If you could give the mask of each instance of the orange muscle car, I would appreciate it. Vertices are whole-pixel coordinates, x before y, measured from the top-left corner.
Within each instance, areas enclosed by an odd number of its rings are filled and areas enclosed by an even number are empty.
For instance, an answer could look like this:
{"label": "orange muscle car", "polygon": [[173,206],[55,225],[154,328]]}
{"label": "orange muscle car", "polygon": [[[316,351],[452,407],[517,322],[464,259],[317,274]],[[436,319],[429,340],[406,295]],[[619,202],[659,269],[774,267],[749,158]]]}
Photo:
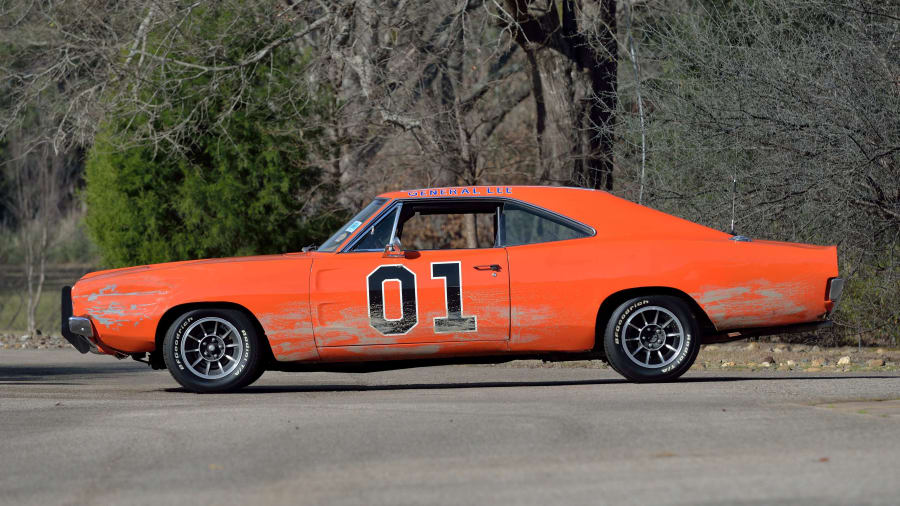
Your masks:
{"label": "orange muscle car", "polygon": [[188,261],[93,272],[62,292],[63,335],[79,350],[144,360],[155,368],[167,368],[181,385],[195,392],[238,390],[256,380],[266,370],[372,370],[451,362],[499,362],[527,357],[555,360],[603,356],[620,374],[633,381],[662,381],[677,378],[691,366],[702,343],[826,326],[844,283],[838,276],[836,248],[750,239],[713,230],[598,191],[560,187],[476,186],[389,192],[373,200],[318,248],[278,255]]}

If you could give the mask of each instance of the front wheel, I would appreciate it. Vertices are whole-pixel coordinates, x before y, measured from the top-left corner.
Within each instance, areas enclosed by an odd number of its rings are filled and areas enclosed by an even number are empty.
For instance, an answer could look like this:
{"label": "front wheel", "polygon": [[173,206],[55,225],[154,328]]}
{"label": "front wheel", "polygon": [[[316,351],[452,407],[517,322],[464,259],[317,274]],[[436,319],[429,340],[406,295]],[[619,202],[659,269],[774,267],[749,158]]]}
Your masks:
{"label": "front wheel", "polygon": [[673,296],[654,295],[634,298],[624,302],[613,311],[604,333],[604,350],[611,365],[629,380],[641,382],[660,382],[676,379],[690,368],[697,356],[700,346],[698,321],[690,308],[683,300]]}
{"label": "front wheel", "polygon": [[163,354],[166,365],[175,380],[188,390],[199,393],[234,391],[250,384],[259,377],[263,366],[263,351],[260,345],[260,337],[250,319],[239,311],[224,309],[199,309],[182,314],[170,327],[163,342]]}

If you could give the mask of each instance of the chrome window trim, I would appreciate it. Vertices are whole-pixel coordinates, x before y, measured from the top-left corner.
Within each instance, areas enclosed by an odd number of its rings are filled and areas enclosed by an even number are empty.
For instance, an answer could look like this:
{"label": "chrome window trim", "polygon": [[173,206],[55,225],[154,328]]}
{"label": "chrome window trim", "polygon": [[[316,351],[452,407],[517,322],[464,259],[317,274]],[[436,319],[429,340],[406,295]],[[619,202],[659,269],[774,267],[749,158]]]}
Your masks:
{"label": "chrome window trim", "polygon": [[[371,249],[352,251],[352,249],[364,236],[372,227],[377,225],[386,216],[402,205],[402,201],[396,199],[388,202],[386,206],[370,220],[368,222],[365,227],[360,227],[360,230],[345,243],[344,246],[336,251],[338,253],[350,253],[373,252],[383,252],[383,249]],[[392,230],[393,235],[396,229]],[[396,228],[396,219],[394,226]],[[399,217],[399,212],[396,216]]]}
{"label": "chrome window trim", "polygon": [[[340,248],[336,253],[382,252],[382,249],[373,249],[350,251],[369,229],[377,224],[396,208],[402,208],[403,203],[461,203],[474,201],[498,203],[501,207],[499,215],[498,237],[494,248],[516,247],[503,244],[505,237],[505,219],[503,213],[502,204],[509,203],[518,205],[533,213],[564,224],[585,233],[585,237],[533,243],[515,246],[524,246],[582,239],[596,236],[596,230],[592,227],[569,217],[536,205],[518,199],[507,197],[475,197],[445,198],[408,198],[394,199],[363,228]],[[395,215],[395,222],[393,226],[392,235],[396,233],[400,212]],[[445,251],[443,250],[426,250],[430,251]]]}
{"label": "chrome window trim", "polygon": [[[373,223],[373,220],[377,219],[388,206],[389,208],[392,201],[389,198],[377,196],[371,201],[383,200],[381,207],[382,211],[369,216],[363,224]],[[351,234],[340,243],[331,251],[320,250],[317,248],[313,250],[322,253],[334,254],[342,252],[344,250],[344,246],[357,237]],[[362,223],[359,228],[368,228],[362,226]]]}

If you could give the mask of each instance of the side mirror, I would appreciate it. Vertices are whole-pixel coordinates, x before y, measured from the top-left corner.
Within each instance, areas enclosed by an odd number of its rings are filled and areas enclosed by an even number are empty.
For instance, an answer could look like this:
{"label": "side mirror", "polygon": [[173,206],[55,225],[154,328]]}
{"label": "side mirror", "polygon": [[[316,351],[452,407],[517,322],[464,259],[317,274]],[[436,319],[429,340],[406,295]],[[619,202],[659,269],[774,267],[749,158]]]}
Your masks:
{"label": "side mirror", "polygon": [[394,258],[405,257],[404,253],[402,249],[401,243],[398,237],[393,237],[390,241],[385,247],[383,257],[386,258]]}

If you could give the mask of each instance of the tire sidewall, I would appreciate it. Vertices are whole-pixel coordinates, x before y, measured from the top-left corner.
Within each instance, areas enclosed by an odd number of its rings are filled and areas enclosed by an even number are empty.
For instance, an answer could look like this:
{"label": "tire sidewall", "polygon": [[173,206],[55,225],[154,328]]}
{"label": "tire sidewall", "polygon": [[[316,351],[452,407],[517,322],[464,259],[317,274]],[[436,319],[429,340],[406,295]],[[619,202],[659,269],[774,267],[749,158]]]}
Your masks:
{"label": "tire sidewall", "polygon": [[[261,351],[258,334],[251,321],[241,313],[233,310],[201,309],[187,312],[181,316],[170,326],[163,343],[163,354],[166,365],[171,375],[185,388],[197,393],[214,392],[226,392],[241,388],[259,377]],[[196,376],[187,368],[180,350],[187,330],[195,321],[209,317],[221,318],[231,323],[237,329],[244,352],[237,367],[225,377],[216,379],[207,379]]]}
{"label": "tire sidewall", "polygon": [[[655,295],[634,298],[626,301],[618,306],[613,312],[607,326],[604,337],[604,346],[607,357],[613,367],[627,378],[634,381],[667,381],[675,379],[688,370],[695,360],[700,347],[698,325],[696,317],[685,302],[676,297]],[[680,322],[685,335],[685,343],[678,355],[671,363],[661,368],[650,368],[641,366],[630,359],[624,348],[623,342],[625,325],[629,317],[646,306],[659,306],[672,312]]]}

